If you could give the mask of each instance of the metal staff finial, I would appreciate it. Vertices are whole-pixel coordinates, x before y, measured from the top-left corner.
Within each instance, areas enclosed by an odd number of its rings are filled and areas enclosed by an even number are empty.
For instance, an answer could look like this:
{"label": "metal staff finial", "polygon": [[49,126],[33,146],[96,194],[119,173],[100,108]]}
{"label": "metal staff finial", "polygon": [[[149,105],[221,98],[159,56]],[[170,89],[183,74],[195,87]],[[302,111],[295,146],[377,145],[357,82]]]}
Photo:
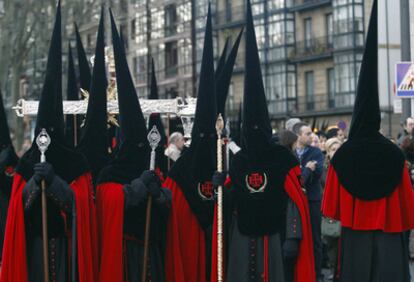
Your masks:
{"label": "metal staff finial", "polygon": [[45,153],[51,143],[51,139],[46,130],[46,129],[43,128],[39,134],[36,139],[36,143],[41,154],[41,162],[45,162],[46,160]]}
{"label": "metal staff finial", "polygon": [[161,140],[161,135],[156,126],[154,125],[148,134],[147,137],[149,144],[152,150],[151,153],[150,170],[154,170],[155,168],[155,151],[159,144]]}
{"label": "metal staff finial", "polygon": [[[46,188],[46,184],[45,180],[41,180],[41,191],[42,213],[42,222],[43,256],[44,278],[44,282],[49,282],[49,263],[48,242],[48,238],[47,209]],[[46,158],[45,154],[51,142],[51,139],[44,127],[39,134],[36,139],[36,143],[41,154],[40,162],[42,163],[46,162]]]}
{"label": "metal staff finial", "polygon": [[[151,220],[152,198],[150,194],[148,196],[146,214],[145,236],[144,237],[144,249],[143,260],[142,273],[142,277],[141,281],[147,281],[147,266],[149,246],[149,242],[150,228]],[[161,140],[161,135],[155,124],[149,132],[147,136],[148,141],[151,148],[150,170],[155,170],[156,153],[155,151],[159,144]]]}

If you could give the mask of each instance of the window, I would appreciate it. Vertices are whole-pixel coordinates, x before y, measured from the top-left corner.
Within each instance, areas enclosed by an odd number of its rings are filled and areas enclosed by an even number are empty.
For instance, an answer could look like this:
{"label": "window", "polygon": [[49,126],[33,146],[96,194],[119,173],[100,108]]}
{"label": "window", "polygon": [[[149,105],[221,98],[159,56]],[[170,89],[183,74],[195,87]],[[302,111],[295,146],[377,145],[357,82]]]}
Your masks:
{"label": "window", "polygon": [[166,36],[170,36],[176,34],[177,30],[177,18],[176,5],[174,4],[172,4],[165,7],[165,11],[164,15],[165,19],[165,34]]}
{"label": "window", "polygon": [[328,107],[330,108],[334,108],[335,106],[335,96],[334,98],[335,92],[335,85],[334,70],[333,68],[329,68],[328,70],[327,68],[327,87],[328,103]]}
{"label": "window", "polygon": [[304,34],[305,48],[311,48],[312,36],[312,18],[306,18],[304,21]]}
{"label": "window", "polygon": [[312,71],[308,71],[310,72],[305,72],[305,78],[306,104],[306,110],[313,110],[314,108],[314,72]]}
{"label": "window", "polygon": [[327,14],[325,19],[326,23],[326,35],[328,48],[331,48],[333,45],[333,18],[331,13],[329,14]]}
{"label": "window", "polygon": [[177,42],[168,42],[170,43],[166,43],[165,58],[165,62],[166,66],[165,67],[166,73],[166,77],[176,76],[177,72],[178,59],[177,52]]}

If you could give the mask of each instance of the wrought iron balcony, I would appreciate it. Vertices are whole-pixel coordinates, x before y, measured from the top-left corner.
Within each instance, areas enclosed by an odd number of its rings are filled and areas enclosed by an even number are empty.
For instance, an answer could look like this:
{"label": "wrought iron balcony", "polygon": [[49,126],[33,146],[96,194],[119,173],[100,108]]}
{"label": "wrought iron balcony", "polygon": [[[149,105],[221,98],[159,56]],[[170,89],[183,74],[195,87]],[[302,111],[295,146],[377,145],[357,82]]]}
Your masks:
{"label": "wrought iron balcony", "polygon": [[289,59],[295,62],[304,61],[309,61],[322,59],[331,57],[333,53],[333,36],[326,36],[322,37],[314,38],[308,40],[296,42],[296,45],[289,55]]}

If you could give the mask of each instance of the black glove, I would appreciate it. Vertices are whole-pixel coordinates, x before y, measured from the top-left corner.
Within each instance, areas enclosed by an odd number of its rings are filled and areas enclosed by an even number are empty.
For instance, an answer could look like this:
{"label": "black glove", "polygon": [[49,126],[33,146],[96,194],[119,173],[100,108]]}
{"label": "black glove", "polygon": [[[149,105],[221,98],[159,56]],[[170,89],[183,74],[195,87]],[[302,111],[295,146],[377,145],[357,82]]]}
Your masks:
{"label": "black glove", "polygon": [[0,155],[0,171],[4,171],[6,167],[9,163],[10,162],[12,157],[14,154],[13,149],[11,145],[9,145],[1,150]]}
{"label": "black glove", "polygon": [[226,179],[227,173],[225,172],[219,172],[217,171],[213,174],[212,179],[212,183],[214,187],[224,186],[225,181]]}
{"label": "black glove", "polygon": [[299,240],[295,239],[286,239],[283,245],[283,253],[285,258],[295,258],[298,256],[299,250]]}
{"label": "black glove", "polygon": [[141,174],[140,178],[141,180],[147,188],[148,192],[154,199],[158,199],[160,197],[161,193],[161,182],[159,178],[155,172],[154,171],[146,170]]}
{"label": "black glove", "polygon": [[42,163],[39,163],[35,164],[34,169],[34,173],[33,177],[36,183],[38,184],[42,181],[40,180],[45,180],[47,184],[50,184],[53,180],[55,176],[54,170],[52,165],[50,163],[46,162]]}

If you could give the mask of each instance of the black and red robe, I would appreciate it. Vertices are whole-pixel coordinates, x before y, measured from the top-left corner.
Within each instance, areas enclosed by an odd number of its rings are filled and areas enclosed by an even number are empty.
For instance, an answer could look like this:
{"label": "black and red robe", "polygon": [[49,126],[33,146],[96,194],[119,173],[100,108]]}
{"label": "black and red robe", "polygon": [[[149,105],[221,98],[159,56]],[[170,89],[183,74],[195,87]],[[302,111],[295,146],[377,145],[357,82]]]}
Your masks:
{"label": "black and red robe", "polygon": [[405,167],[402,171],[401,180],[389,196],[371,200],[363,200],[354,196],[341,184],[334,166],[330,165],[328,172],[322,204],[322,212],[324,216],[340,221],[342,226],[341,244],[339,260],[339,276],[342,281],[377,281],[379,274],[386,282],[388,278],[394,281],[409,281],[408,256],[403,232],[414,228],[414,193],[408,171]]}
{"label": "black and red robe", "polygon": [[[23,197],[25,185],[34,185],[32,178],[26,179],[17,171],[14,178],[7,221],[3,253],[3,258],[0,281],[9,282],[21,282],[38,281],[39,274],[42,270],[42,245],[41,234],[35,231],[42,228],[38,225],[41,220],[36,220],[40,215],[40,209],[34,209],[26,214]],[[73,192],[73,197],[76,207],[77,273],[79,282],[96,282],[97,266],[96,262],[97,248],[95,239],[96,235],[95,226],[96,228],[92,181],[90,173],[86,172],[72,180],[69,185]],[[71,246],[70,213],[65,211],[65,207],[58,207],[58,209],[51,209],[54,205],[53,201],[48,198],[48,221],[52,218],[52,222],[64,222],[63,229],[53,226],[49,221],[49,265],[51,281],[69,281],[71,269]],[[36,269],[29,269],[29,265],[35,262],[41,267]],[[59,233],[55,236],[50,236],[50,229]],[[54,269],[54,265],[60,265],[61,269]],[[40,196],[33,201],[40,203]],[[32,212],[39,213],[33,216]],[[64,273],[60,272],[64,268]],[[38,208],[41,205],[37,203]]]}
{"label": "black and red robe", "polygon": [[[283,205],[285,210],[281,214],[283,218],[273,217],[267,214],[266,201],[260,201],[261,195],[240,196],[241,194],[234,190],[231,179],[227,181],[224,194],[225,243],[224,262],[224,281],[234,282],[255,281],[271,282],[282,281],[315,281],[312,235],[309,212],[306,196],[300,186],[300,169],[297,165],[289,171],[285,178],[284,184],[283,199],[273,205]],[[217,281],[217,225],[215,216],[213,235],[212,258],[212,270],[211,281]],[[288,240],[298,241],[298,255],[292,261],[284,257],[285,247],[284,242]],[[250,203],[245,211],[240,205],[246,205],[248,201]],[[267,235],[257,235],[264,232],[272,229]],[[254,172],[253,177],[264,176]],[[252,214],[246,216],[241,214],[247,212]],[[255,199],[251,203],[248,198]],[[239,200],[242,196],[244,200]]]}
{"label": "black and red robe", "polygon": [[[145,187],[141,187],[139,195],[133,193],[130,186],[131,182],[144,185],[139,179],[135,180],[121,172],[122,176],[115,176],[118,168],[113,170],[114,166],[109,166],[101,172],[102,177],[98,181],[96,202],[97,206],[97,215],[99,238],[99,274],[98,281],[103,282],[121,281],[136,282],[141,281],[146,218],[147,196]],[[157,199],[153,199],[151,215],[151,223],[149,247],[149,257],[147,275],[147,281],[160,282],[165,282],[164,271],[165,228],[171,201],[170,193],[165,189],[161,189],[161,196]]]}

